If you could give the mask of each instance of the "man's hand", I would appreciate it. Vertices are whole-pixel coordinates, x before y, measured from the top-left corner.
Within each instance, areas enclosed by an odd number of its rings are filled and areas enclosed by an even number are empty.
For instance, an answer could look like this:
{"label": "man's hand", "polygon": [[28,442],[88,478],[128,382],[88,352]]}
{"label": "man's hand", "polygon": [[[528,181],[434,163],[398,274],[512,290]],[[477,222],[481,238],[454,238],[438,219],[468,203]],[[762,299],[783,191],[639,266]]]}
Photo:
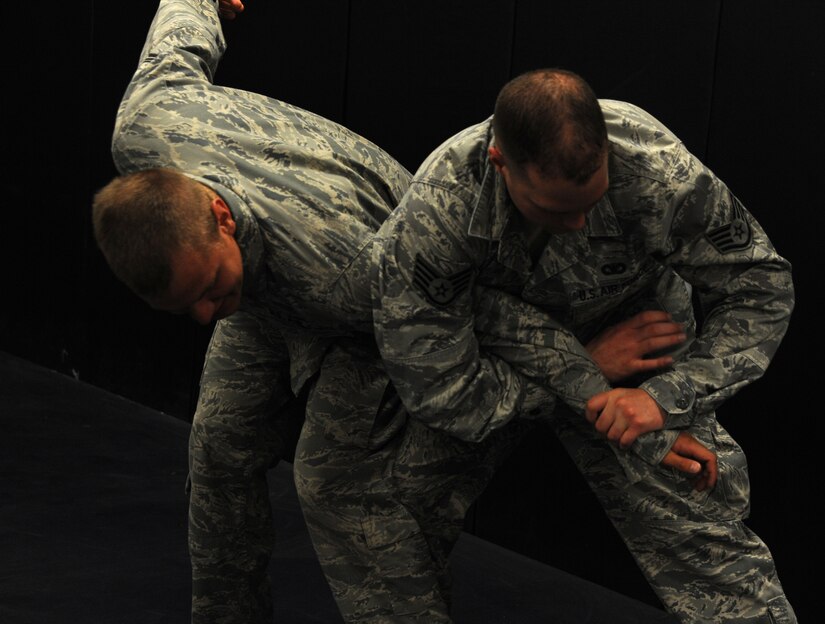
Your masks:
{"label": "man's hand", "polygon": [[233,20],[237,14],[243,12],[244,8],[243,2],[240,0],[220,0],[218,11],[221,18],[229,20]]}
{"label": "man's hand", "polygon": [[671,448],[660,464],[694,476],[694,489],[701,492],[707,489],[711,489],[716,485],[718,474],[717,456],[687,432],[681,432]]}
{"label": "man's hand", "polygon": [[673,360],[670,356],[647,359],[644,356],[655,351],[684,342],[686,338],[683,327],[679,324],[674,322],[668,312],[651,310],[642,312],[620,323],[605,330],[588,343],[585,347],[608,380],[612,383],[638,373],[657,369],[671,364]]}
{"label": "man's hand", "polygon": [[590,423],[595,425],[596,430],[604,435],[610,440],[617,443],[624,449],[628,448],[640,434],[661,429],[664,425],[665,414],[649,394],[642,389],[634,388],[617,388],[612,390],[594,395],[587,403],[584,415]]}

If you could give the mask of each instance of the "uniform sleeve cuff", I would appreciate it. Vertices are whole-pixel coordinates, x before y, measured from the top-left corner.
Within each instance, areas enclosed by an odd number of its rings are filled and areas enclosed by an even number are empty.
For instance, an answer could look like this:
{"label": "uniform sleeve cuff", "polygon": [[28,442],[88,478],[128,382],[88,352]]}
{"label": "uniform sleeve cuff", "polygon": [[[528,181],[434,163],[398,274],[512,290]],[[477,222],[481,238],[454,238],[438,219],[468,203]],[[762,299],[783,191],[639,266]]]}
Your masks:
{"label": "uniform sleeve cuff", "polygon": [[666,414],[664,429],[679,429],[688,427],[692,423],[693,410],[696,394],[692,384],[680,373],[673,371],[652,378],[643,383],[639,387],[647,392],[662,409]]}

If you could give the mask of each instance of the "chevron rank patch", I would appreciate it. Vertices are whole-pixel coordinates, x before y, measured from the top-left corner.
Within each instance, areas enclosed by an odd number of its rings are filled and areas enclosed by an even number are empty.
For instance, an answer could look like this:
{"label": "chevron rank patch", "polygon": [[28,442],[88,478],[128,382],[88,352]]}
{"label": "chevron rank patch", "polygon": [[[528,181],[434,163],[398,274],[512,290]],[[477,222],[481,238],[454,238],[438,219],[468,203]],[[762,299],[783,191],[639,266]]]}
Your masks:
{"label": "chevron rank patch", "polygon": [[744,250],[751,246],[752,242],[752,232],[749,224],[746,219],[742,205],[733,195],[730,196],[733,207],[733,218],[730,223],[719,227],[707,233],[706,236],[709,241],[720,254],[726,254],[731,252]]}
{"label": "chevron rank patch", "polygon": [[468,289],[473,273],[472,266],[451,275],[443,275],[418,253],[415,262],[413,281],[414,285],[424,293],[429,301],[439,306],[445,306],[449,304],[459,295]]}

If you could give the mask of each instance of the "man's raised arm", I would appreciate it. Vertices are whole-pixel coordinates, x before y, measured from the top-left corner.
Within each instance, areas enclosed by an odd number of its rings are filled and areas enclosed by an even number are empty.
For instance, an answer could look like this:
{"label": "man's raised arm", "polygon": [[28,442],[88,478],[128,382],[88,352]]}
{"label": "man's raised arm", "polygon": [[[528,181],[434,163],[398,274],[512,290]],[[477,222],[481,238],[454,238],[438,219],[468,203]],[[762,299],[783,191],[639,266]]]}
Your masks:
{"label": "man's raised arm", "polygon": [[[128,86],[120,105],[115,126],[114,141],[118,140],[125,128],[146,103],[162,89],[176,84],[205,82],[211,84],[219,62],[226,48],[219,16],[231,19],[243,10],[243,4],[238,0],[161,0],[143,47],[137,69]],[[116,164],[120,164],[115,153]]]}

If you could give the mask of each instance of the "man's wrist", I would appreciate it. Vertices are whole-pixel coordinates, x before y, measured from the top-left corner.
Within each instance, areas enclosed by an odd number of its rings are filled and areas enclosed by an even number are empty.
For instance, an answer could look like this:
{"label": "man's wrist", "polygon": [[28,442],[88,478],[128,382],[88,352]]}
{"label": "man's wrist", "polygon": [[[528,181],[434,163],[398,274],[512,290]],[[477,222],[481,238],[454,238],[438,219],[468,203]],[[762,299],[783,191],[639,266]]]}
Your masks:
{"label": "man's wrist", "polygon": [[660,375],[656,376],[642,383],[639,388],[647,392],[663,412],[664,422],[662,426],[666,429],[679,429],[687,427],[692,423],[693,409],[696,397],[694,389],[685,376],[675,371],[671,371]]}

